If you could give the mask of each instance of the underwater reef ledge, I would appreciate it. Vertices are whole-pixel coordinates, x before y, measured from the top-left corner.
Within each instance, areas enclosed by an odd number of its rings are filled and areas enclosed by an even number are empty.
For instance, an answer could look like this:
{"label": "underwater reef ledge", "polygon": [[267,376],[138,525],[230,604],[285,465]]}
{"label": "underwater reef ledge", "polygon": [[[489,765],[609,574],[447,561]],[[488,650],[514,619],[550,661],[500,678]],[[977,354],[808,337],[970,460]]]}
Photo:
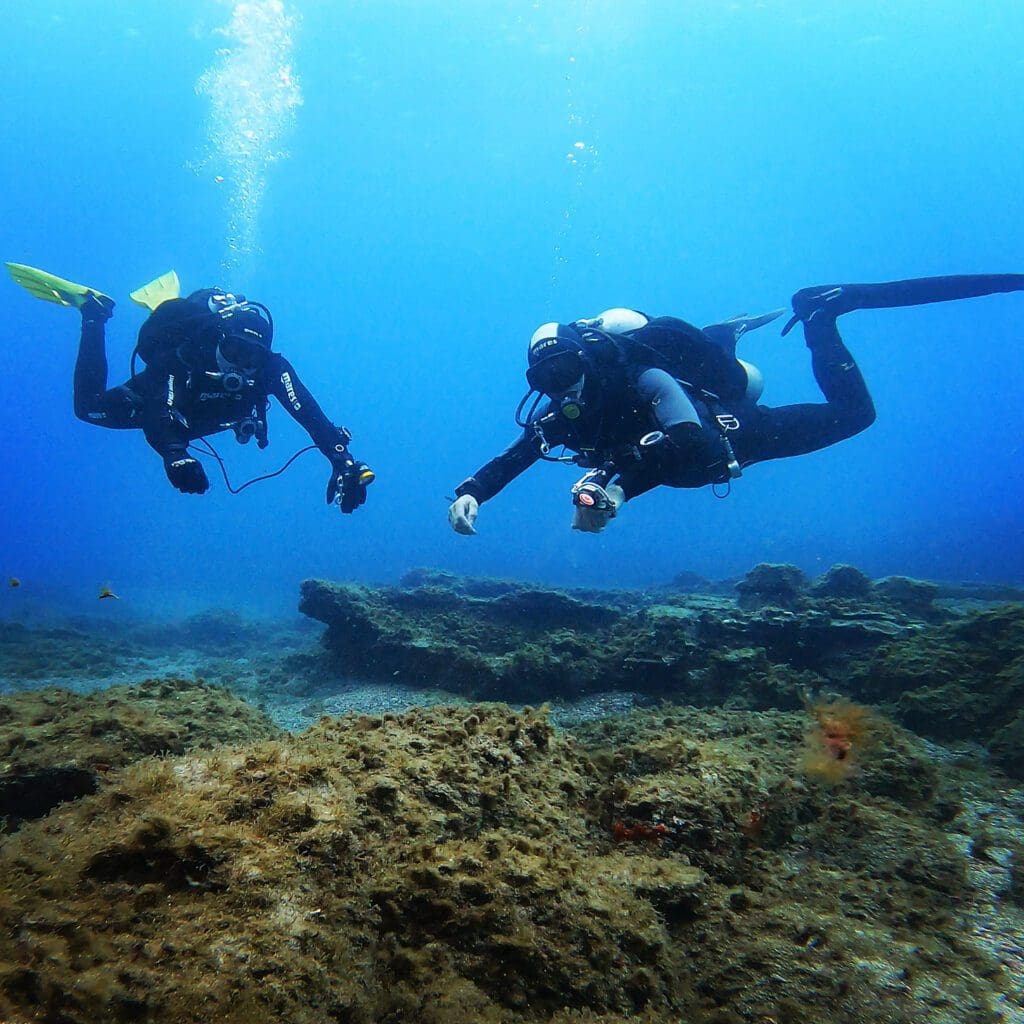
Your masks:
{"label": "underwater reef ledge", "polygon": [[23,821],[43,817],[56,805],[95,792],[106,773],[148,756],[176,753],[277,736],[280,732],[263,713],[222,688],[179,678],[150,679],[136,686],[116,686],[85,695],[58,688],[33,691],[0,697],[0,841],[4,832],[15,830]]}
{"label": "underwater reef ledge", "polygon": [[[805,714],[660,707],[559,732],[541,710],[481,704],[324,720],[304,732],[155,757],[144,752],[102,773],[96,792],[63,804],[4,838],[0,851],[0,1020],[14,1024],[336,1022],[351,1024],[626,1024],[737,1024],[996,1023],[1002,1006],[1024,1010],[1024,995],[990,938],[1000,912],[974,878],[982,868],[1010,895],[1019,884],[1018,852],[1003,849],[1008,834],[974,833],[965,794],[986,805],[989,831],[998,795],[951,763],[936,762],[917,738],[880,718],[859,771],[837,786],[798,771],[809,723]],[[114,719],[137,695],[110,694]],[[183,698],[173,689],[162,697],[173,707]]]}
{"label": "underwater reef ledge", "polygon": [[322,677],[359,678],[446,690],[470,700],[503,700],[514,704],[567,701],[615,691],[706,707],[798,710],[816,693],[835,692],[875,704],[920,734],[943,742],[970,741],[984,745],[1001,770],[1024,778],[1024,604],[1005,602],[1024,595],[1010,587],[954,586],[896,576],[873,581],[852,566],[836,566],[813,581],[795,566],[763,564],[733,583],[703,585],[692,578],[652,591],[568,591],[419,570],[388,588],[307,579],[301,586],[299,611],[327,625],[315,671]]}

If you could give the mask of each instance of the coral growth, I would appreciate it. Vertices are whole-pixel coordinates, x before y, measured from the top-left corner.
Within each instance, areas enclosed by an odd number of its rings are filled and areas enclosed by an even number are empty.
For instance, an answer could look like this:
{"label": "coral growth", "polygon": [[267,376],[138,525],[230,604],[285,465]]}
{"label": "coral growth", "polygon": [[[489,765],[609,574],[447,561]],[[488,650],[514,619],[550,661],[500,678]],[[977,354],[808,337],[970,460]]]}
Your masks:
{"label": "coral growth", "polygon": [[806,736],[802,765],[804,773],[810,778],[833,784],[845,781],[858,769],[864,754],[875,742],[875,715],[867,707],[843,700],[814,704],[810,710],[814,717],[814,724]]}
{"label": "coral growth", "polygon": [[612,834],[615,842],[657,842],[667,835],[669,830],[665,824],[661,823],[652,826],[642,823],[627,825],[622,821],[616,821],[612,827]]}

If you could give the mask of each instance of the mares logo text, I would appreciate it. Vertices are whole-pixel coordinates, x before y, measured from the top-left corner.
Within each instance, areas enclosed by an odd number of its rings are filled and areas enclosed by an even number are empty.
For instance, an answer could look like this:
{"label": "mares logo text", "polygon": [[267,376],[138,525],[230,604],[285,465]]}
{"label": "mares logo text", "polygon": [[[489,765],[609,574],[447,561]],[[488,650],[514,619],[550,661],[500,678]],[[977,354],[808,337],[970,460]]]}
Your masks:
{"label": "mares logo text", "polygon": [[298,399],[289,373],[285,371],[281,376],[281,381],[285,388],[288,399],[293,409],[298,412],[301,408],[301,403]]}

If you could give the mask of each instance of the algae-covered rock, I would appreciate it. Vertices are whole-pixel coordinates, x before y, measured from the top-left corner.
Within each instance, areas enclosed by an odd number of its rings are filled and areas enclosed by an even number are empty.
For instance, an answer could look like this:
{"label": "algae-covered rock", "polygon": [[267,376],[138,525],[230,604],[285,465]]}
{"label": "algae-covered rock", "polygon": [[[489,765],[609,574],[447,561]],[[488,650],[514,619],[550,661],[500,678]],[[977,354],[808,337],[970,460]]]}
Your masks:
{"label": "algae-covered rock", "polygon": [[[545,1020],[571,1008],[626,1014],[644,1006],[665,1013],[685,992],[658,909],[700,883],[700,874],[681,865],[636,864],[617,856],[607,836],[594,841],[581,799],[591,787],[592,767],[539,715],[481,707],[414,713],[403,718],[327,720],[300,737],[239,750],[130,765],[115,786],[50,817],[45,830],[24,829],[0,856],[0,963],[0,1013],[59,1012],[68,1022],[101,1020],[511,1020],[517,1011]],[[606,874],[587,871],[594,854],[610,858]],[[73,946],[63,938],[68,920],[77,922]],[[83,969],[93,971],[95,983],[80,984]],[[51,864],[51,849],[61,849],[59,869]]]}
{"label": "algae-covered rock", "polygon": [[[988,744],[995,764],[1008,774],[1018,778],[1024,778],[1024,709],[1014,712],[1006,723],[994,731]],[[1020,692],[1024,692],[1024,680],[1021,680]],[[1017,672],[1022,670],[1018,665]]]}
{"label": "algae-covered rock", "polygon": [[854,566],[837,564],[833,566],[822,576],[815,580],[810,589],[814,596],[820,598],[831,598],[855,600],[866,600],[870,598],[874,589],[873,580]]}
{"label": "algae-covered rock", "polygon": [[279,732],[264,714],[224,690],[201,682],[160,678],[133,687],[114,687],[88,695],[53,689],[0,697],[0,819],[9,831],[23,819],[41,817],[58,803],[95,791],[102,776],[146,756],[205,748],[269,737]]}
{"label": "algae-covered rock", "polygon": [[937,612],[934,603],[939,591],[938,586],[932,582],[901,576],[890,576],[877,581],[874,588],[877,596],[906,612],[927,619],[935,618]]}
{"label": "algae-covered rock", "polygon": [[287,657],[308,646],[313,625],[303,618],[278,622],[245,619],[236,611],[211,610],[178,620],[159,617],[146,621],[118,607],[105,620],[80,616],[57,620],[27,618],[24,622],[0,622],[0,694],[19,692],[29,687],[59,687],[81,693],[112,684],[138,683],[155,676],[201,677],[227,685],[271,677],[281,669]]}
{"label": "algae-covered rock", "polygon": [[244,618],[236,609],[210,609],[187,617],[181,620],[134,626],[130,632],[131,637],[138,642],[179,649],[184,647],[212,654],[227,656],[245,653],[262,640],[270,627]]}
{"label": "algae-covered rock", "polygon": [[302,610],[328,624],[324,639],[324,673],[441,688],[475,699],[579,701],[591,694],[621,691],[704,706],[798,709],[811,693],[829,690],[885,705],[900,721],[926,736],[941,740],[971,739],[988,745],[1005,771],[1022,775],[1015,715],[1024,704],[1024,612],[1012,604],[963,615],[934,607],[935,585],[893,576],[875,585],[853,567],[836,566],[812,587],[796,567],[761,565],[737,586],[747,607],[708,594],[636,596],[632,608],[622,599],[585,600],[579,592],[548,591],[506,583],[488,585],[442,574],[418,573],[414,589],[357,587],[308,581],[303,585]]}
{"label": "algae-covered rock", "polygon": [[[794,567],[761,566],[746,581],[766,600],[746,613],[729,600],[708,595],[662,596],[628,606],[620,599],[598,602],[574,593],[504,585],[495,590],[455,577],[419,572],[415,589],[375,588],[310,580],[303,583],[300,610],[328,625],[322,642],[336,674],[448,689],[474,699],[533,701],[555,698],[577,700],[590,693],[623,690],[699,703],[768,701],[768,689],[787,694],[781,706],[795,707],[796,678],[806,672],[845,671],[850,659],[923,627],[891,607],[829,599],[816,602],[803,594],[807,583]],[[725,668],[732,651],[763,650],[775,679],[765,688],[765,671],[752,660]]]}
{"label": "algae-covered rock", "polygon": [[13,621],[0,621],[0,668],[4,677],[22,684],[56,675],[71,676],[96,680],[112,675],[120,665],[122,653],[119,641],[90,629],[76,628],[72,625],[42,625],[35,627]]}
{"label": "algae-covered rock", "polygon": [[324,720],[301,735],[131,763],[98,792],[27,824],[0,849],[0,1020],[215,1022],[308,1021],[546,1024],[789,1019],[827,1023],[917,1022],[923,992],[942,989],[964,1006],[981,1005],[1001,992],[998,974],[955,971],[965,956],[945,909],[966,895],[962,857],[926,812],[871,792],[854,777],[839,791],[800,778],[797,766],[806,715],[711,712],[665,707],[558,733],[542,712],[478,705]]}
{"label": "algae-covered rock", "polygon": [[919,631],[920,625],[899,621],[888,615],[865,609],[810,607],[798,612],[767,604],[745,614],[721,615],[706,612],[700,619],[697,635],[707,651],[718,652],[751,647],[762,650],[772,663],[787,666],[799,671],[812,670],[828,675],[839,673],[849,664],[851,656],[868,654],[897,638],[912,635]]}
{"label": "algae-covered rock", "polygon": [[1006,898],[1012,903],[1019,907],[1024,908],[1024,843],[1013,848],[1010,863],[1010,875],[1009,884],[1006,891]]}
{"label": "algae-covered rock", "polygon": [[[869,1020],[875,1011],[887,1020],[917,1020],[927,994],[937,987],[957,991],[962,1006],[984,1007],[989,1000],[970,979],[972,967],[952,968],[959,955],[942,937],[954,924],[949,907],[968,892],[964,856],[936,824],[941,816],[932,803],[937,772],[920,743],[883,722],[859,771],[838,789],[803,778],[794,767],[804,728],[801,716],[699,713],[685,708],[638,713],[613,721],[589,724],[577,730],[607,786],[598,794],[606,821],[621,816],[627,829],[638,821],[668,824],[656,841],[659,848],[700,866],[715,897],[715,910],[704,904],[697,918],[683,916],[673,936],[690,963],[696,989],[705,996],[709,1020]],[[950,967],[940,983],[917,975],[922,946],[933,963]],[[879,999],[874,1011],[861,996],[866,985]],[[635,846],[648,846],[647,832],[639,832]],[[914,941],[903,938],[912,927]]]}
{"label": "algae-covered rock", "polygon": [[739,595],[739,604],[742,609],[749,610],[770,606],[791,610],[796,610],[803,606],[809,582],[804,572],[794,565],[762,563],[754,567],[735,587]]}
{"label": "algae-covered rock", "polygon": [[918,733],[942,741],[973,740],[989,745],[1004,770],[1020,776],[1024,771],[1019,752],[1019,713],[1024,704],[1024,606],[1011,605],[970,614],[961,620],[933,627],[880,647],[869,659],[854,667],[849,682],[852,690],[870,700],[884,703],[899,720]]}
{"label": "algae-covered rock", "polygon": [[590,603],[562,592],[523,588],[485,598],[468,596],[433,584],[413,590],[362,587],[307,580],[302,584],[300,610],[329,626],[323,641],[341,672],[445,688],[476,698],[513,695],[522,700],[559,696],[577,696],[599,687],[602,669],[598,640],[623,616],[619,609]]}

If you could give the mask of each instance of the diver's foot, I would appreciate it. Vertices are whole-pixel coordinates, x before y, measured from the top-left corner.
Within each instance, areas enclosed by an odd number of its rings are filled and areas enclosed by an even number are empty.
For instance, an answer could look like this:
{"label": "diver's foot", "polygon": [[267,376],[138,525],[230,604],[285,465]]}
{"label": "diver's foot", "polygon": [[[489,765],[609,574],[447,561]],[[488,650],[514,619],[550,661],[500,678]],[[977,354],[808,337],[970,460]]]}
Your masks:
{"label": "diver's foot", "polygon": [[837,317],[860,308],[855,285],[821,285],[801,289],[792,296],[793,315],[784,328],[781,334],[786,335],[798,321],[808,325],[818,319],[835,321]]}
{"label": "diver's foot", "polygon": [[833,319],[850,310],[848,303],[844,301],[845,290],[843,285],[823,285],[801,289],[792,296],[792,304],[794,312],[802,321],[807,322],[820,315],[824,315]]}
{"label": "diver's foot", "polygon": [[114,300],[103,294],[88,290],[80,300],[70,304],[77,304],[84,323],[93,322],[103,323],[111,318],[115,305]]}

